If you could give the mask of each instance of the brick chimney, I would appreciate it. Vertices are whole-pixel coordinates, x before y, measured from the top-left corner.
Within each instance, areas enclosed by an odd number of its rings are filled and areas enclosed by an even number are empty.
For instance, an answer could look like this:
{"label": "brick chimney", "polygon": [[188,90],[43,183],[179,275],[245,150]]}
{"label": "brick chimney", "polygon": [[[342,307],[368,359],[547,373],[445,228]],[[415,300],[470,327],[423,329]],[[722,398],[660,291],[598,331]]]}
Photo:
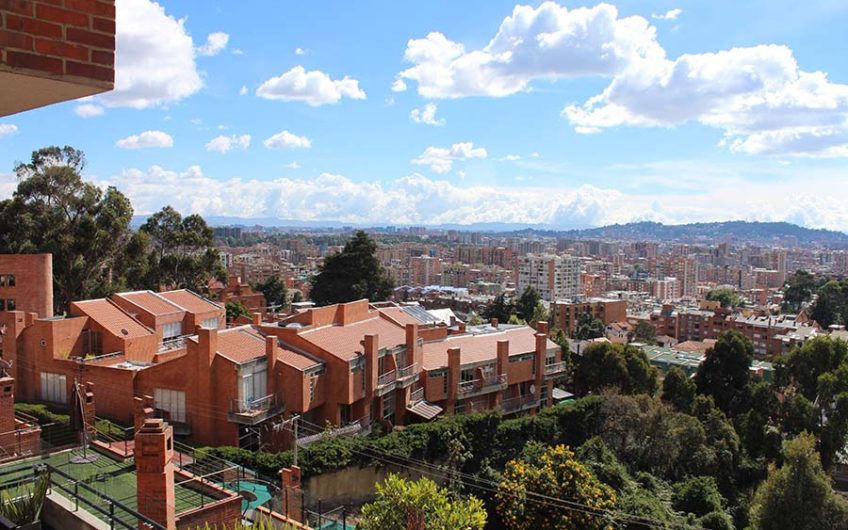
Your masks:
{"label": "brick chimney", "polygon": [[[7,441],[3,435],[14,431],[16,427],[14,405],[14,378],[9,376],[5,376],[0,379],[0,435],[3,439],[0,442],[0,447],[5,446]],[[12,442],[15,436],[12,435]]]}
{"label": "brick chimney", "polygon": [[257,327],[261,326],[262,322],[262,314],[259,312],[255,312],[253,313],[252,314],[252,325],[256,327]]}
{"label": "brick chimney", "polygon": [[542,333],[547,334],[548,332],[548,323],[545,321],[539,321],[537,324],[536,329],[538,333]]}
{"label": "brick chimney", "polygon": [[134,454],[137,479],[137,504],[139,512],[170,530],[176,530],[175,489],[173,455],[173,428],[161,419],[147,420],[135,436],[135,450]]}
{"label": "brick chimney", "polygon": [[363,343],[365,356],[366,398],[370,401],[374,396],[374,392],[377,386],[379,364],[378,366],[379,334],[369,334],[365,335]]}
{"label": "brick chimney", "polygon": [[140,397],[134,397],[133,400],[134,432],[138,432],[143,426],[148,419],[153,419],[154,411],[154,397],[147,395]]}
{"label": "brick chimney", "polygon": [[[542,385],[547,383],[545,380],[545,368],[547,349],[547,335],[544,333],[535,333],[535,356],[534,360],[535,366],[535,379],[534,383],[535,387],[535,394],[537,398],[541,396]],[[550,393],[548,393],[548,399],[550,399]]]}
{"label": "brick chimney", "polygon": [[[418,341],[418,324],[414,323],[406,324],[406,329],[407,365],[414,363],[417,365],[417,370],[421,370],[423,365],[423,350]],[[401,369],[406,368],[406,366],[400,366],[397,368]]]}
{"label": "brick chimney", "polygon": [[458,386],[460,378],[461,362],[461,349],[455,347],[447,349],[448,363],[448,382],[447,409],[448,414],[454,414],[458,391]]}
{"label": "brick chimney", "polygon": [[282,505],[287,518],[300,522],[304,521],[303,512],[303,495],[301,485],[301,469],[297,466],[293,466],[289,468],[284,468],[280,470],[282,486]]}
{"label": "brick chimney", "polygon": [[276,362],[277,340],[276,336],[265,336],[265,354],[267,362],[267,373],[268,375],[267,388],[268,395],[276,393],[275,382],[275,368]]}

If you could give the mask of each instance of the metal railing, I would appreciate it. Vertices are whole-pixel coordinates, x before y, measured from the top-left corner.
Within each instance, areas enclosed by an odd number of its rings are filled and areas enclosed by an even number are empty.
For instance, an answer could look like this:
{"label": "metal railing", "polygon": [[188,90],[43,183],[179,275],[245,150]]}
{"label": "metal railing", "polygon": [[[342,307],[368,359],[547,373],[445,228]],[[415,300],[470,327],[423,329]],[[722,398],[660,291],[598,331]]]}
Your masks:
{"label": "metal railing", "polygon": [[554,363],[545,365],[545,374],[550,375],[557,374],[565,371],[566,367],[566,363],[562,361]]}
{"label": "metal railing", "polygon": [[507,374],[499,374],[476,379],[469,381],[464,381],[459,383],[458,392],[461,395],[482,391],[488,388],[501,386],[507,383]]}
{"label": "metal railing", "polygon": [[409,405],[411,406],[423,401],[424,399],[424,387],[419,387],[411,392],[410,396]]}
{"label": "metal railing", "polygon": [[414,376],[418,374],[417,363],[413,363],[406,367],[399,370],[397,378],[399,379],[403,379]]}
{"label": "metal railing", "polygon": [[267,411],[275,405],[276,401],[276,396],[272,393],[261,398],[250,400],[232,400],[230,412],[241,414],[256,414]]}
{"label": "metal railing", "polygon": [[377,383],[378,387],[387,385],[392,383],[396,381],[398,377],[398,373],[395,369],[385,373],[378,376]]}
{"label": "metal railing", "polygon": [[507,414],[530,408],[537,406],[539,402],[539,398],[529,393],[528,395],[520,396],[504,400],[501,404],[500,407],[503,413]]}
{"label": "metal railing", "polygon": [[184,335],[173,338],[165,339],[162,343],[159,348],[159,353],[162,353],[174,350],[179,349],[185,346],[186,339],[190,335]]}

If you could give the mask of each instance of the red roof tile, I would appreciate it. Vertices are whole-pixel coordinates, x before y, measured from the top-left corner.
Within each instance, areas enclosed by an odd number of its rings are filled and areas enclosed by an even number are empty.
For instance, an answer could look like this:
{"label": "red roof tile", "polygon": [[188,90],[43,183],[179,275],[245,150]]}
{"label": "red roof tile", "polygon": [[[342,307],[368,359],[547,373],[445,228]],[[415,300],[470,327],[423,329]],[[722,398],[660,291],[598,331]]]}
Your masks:
{"label": "red roof tile", "polygon": [[[240,364],[265,356],[265,337],[261,335],[250,326],[245,326],[221,331],[218,334],[218,344],[217,353],[234,362]],[[282,348],[277,345],[275,358],[286,364],[302,370],[314,366],[319,362],[296,352]]]}
{"label": "red roof tile", "polygon": [[343,326],[337,325],[326,326],[305,330],[300,333],[301,337],[329,353],[347,361],[354,359],[363,349],[361,342],[367,334],[379,334],[379,348],[392,348],[405,343],[406,338],[405,329],[397,324],[379,316],[379,314],[371,318]]}
{"label": "red roof tile", "polygon": [[221,307],[209,300],[191,291],[183,289],[184,290],[178,290],[159,293],[162,297],[186,310],[188,312],[194,314],[200,314],[215,311],[222,311]]}
{"label": "red roof tile", "polygon": [[[423,370],[432,370],[448,366],[447,352],[448,348],[461,348],[461,364],[480,362],[488,360],[496,361],[497,357],[497,342],[503,340],[509,340],[509,351],[511,356],[535,351],[535,330],[526,326],[504,329],[499,331],[480,334],[466,334],[449,336],[446,340],[425,343],[423,347]],[[548,339],[546,348],[550,349],[558,347],[555,343]]]}
{"label": "red roof tile", "polygon": [[134,338],[149,336],[154,334],[154,332],[129,315],[108,299],[96,299],[92,300],[73,302],[73,306],[104,328],[117,337]]}
{"label": "red roof tile", "polygon": [[153,315],[161,316],[184,312],[185,310],[167,299],[151,291],[136,291],[138,292],[118,293],[113,296],[120,297],[147,312]]}

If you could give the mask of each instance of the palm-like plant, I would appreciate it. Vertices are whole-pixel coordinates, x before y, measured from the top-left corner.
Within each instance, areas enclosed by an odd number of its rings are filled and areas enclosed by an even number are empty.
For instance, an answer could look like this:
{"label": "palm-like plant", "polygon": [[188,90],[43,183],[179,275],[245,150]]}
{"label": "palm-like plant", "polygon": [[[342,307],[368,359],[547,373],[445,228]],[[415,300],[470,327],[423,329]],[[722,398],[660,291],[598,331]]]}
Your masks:
{"label": "palm-like plant", "polygon": [[21,486],[0,491],[0,515],[16,525],[25,525],[39,520],[50,482],[49,475],[45,474],[36,479],[31,485]]}

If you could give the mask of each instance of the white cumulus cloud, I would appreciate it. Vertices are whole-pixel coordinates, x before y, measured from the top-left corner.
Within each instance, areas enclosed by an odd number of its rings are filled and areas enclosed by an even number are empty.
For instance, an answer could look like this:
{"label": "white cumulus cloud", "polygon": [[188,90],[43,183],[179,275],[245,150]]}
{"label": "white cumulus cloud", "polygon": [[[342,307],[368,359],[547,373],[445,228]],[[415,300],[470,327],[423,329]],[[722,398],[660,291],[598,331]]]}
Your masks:
{"label": "white cumulus cloud", "polygon": [[343,97],[359,100],[366,99],[366,94],[359,86],[359,82],[346,76],[340,80],[334,80],[327,74],[318,70],[306,71],[303,66],[297,66],[279,76],[270,78],[261,84],[256,92],[257,96],[268,100],[302,101],[312,106],[338,103]]}
{"label": "white cumulus cloud", "polygon": [[213,32],[208,35],[205,43],[197,49],[197,54],[204,56],[213,56],[217,55],[225,49],[229,41],[230,35],[224,32]]}
{"label": "white cumulus cloud", "polygon": [[507,96],[527,89],[532,80],[564,78],[589,75],[613,75],[642,60],[663,58],[666,53],[657,42],[655,29],[641,16],[619,18],[616,7],[606,4],[570,10],[553,2],[545,2],[537,8],[521,5],[515,6],[512,14],[504,19],[494,37],[481,49],[467,50],[463,44],[452,41],[441,33],[433,32],[422,38],[409,40],[404,58],[414,65],[398,74],[402,78],[417,81],[419,94],[428,98],[454,98],[472,96]]}
{"label": "white cumulus cloud", "polygon": [[249,147],[251,139],[251,135],[247,134],[235,135],[228,136],[220,135],[210,140],[205,146],[207,151],[212,151],[224,154],[233,149],[238,148],[245,150]]}
{"label": "white cumulus cloud", "polygon": [[194,44],[185,27],[185,19],[177,19],[172,15],[166,13],[164,7],[150,0],[122,0],[116,3],[117,16],[115,89],[97,98],[108,107],[119,107],[146,108],[170,103],[192,95],[201,89],[203,84],[196,66]]}
{"label": "white cumulus cloud", "polygon": [[245,85],[244,85],[240,88],[239,93],[239,95],[242,96],[247,95],[247,94],[249,90],[247,86]]}
{"label": "white cumulus cloud", "polygon": [[669,10],[664,13],[658,14],[652,14],[651,18],[658,20],[677,20],[683,12],[683,10],[679,8],[675,8],[670,10]]}
{"label": "white cumulus cloud", "polygon": [[427,103],[423,108],[415,108],[411,111],[409,116],[410,120],[416,123],[438,126],[444,125],[447,122],[442,118],[436,118],[437,105],[433,103]]}
{"label": "white cumulus cloud", "polygon": [[10,136],[17,133],[18,129],[17,125],[6,123],[0,123],[0,138],[7,137],[5,136]]}
{"label": "white cumulus cloud", "polygon": [[296,54],[294,55],[302,56],[306,55],[308,52],[309,51],[305,49],[300,47],[297,47],[294,52]]}
{"label": "white cumulus cloud", "polygon": [[299,136],[288,131],[284,130],[264,140],[263,144],[268,148],[292,148],[307,149],[311,147],[311,140],[304,136]]}
{"label": "white cumulus cloud", "polygon": [[407,86],[405,82],[401,79],[395,79],[390,89],[394,92],[403,92],[407,90]]}
{"label": "white cumulus cloud", "polygon": [[104,109],[102,106],[90,103],[83,103],[85,104],[80,104],[74,107],[74,112],[79,116],[85,118],[99,116],[104,114]]}
{"label": "white cumulus cloud", "polygon": [[474,148],[472,141],[453,144],[450,148],[428,146],[420,156],[410,161],[412,164],[429,166],[431,170],[437,173],[447,173],[452,169],[454,161],[459,161],[477,158],[487,158],[487,152],[485,148]]}
{"label": "white cumulus cloud", "polygon": [[127,149],[160,148],[166,148],[174,146],[174,140],[170,135],[162,131],[156,130],[149,130],[139,134],[126,137],[117,141],[116,146],[120,148]]}

